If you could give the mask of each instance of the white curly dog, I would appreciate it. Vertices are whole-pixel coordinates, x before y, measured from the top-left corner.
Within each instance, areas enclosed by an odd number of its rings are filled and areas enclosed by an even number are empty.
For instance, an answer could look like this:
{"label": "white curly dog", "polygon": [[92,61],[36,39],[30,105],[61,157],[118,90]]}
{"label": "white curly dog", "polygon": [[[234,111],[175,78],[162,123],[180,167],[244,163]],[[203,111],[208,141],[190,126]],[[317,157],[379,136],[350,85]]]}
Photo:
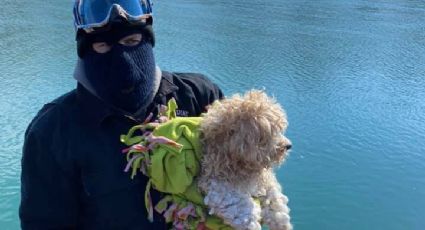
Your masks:
{"label": "white curly dog", "polygon": [[242,96],[237,95],[213,104],[205,115],[201,127],[201,140],[203,148],[202,170],[198,180],[198,186],[205,195],[204,202],[209,208],[209,213],[223,219],[225,223],[236,229],[245,230],[260,230],[262,225],[268,226],[270,230],[288,230],[292,229],[289,216],[288,199],[281,191],[281,187],[278,182],[272,168],[279,165],[285,160],[292,143],[283,134],[287,127],[287,120],[285,112],[275,100],[269,97],[263,91],[253,90]]}

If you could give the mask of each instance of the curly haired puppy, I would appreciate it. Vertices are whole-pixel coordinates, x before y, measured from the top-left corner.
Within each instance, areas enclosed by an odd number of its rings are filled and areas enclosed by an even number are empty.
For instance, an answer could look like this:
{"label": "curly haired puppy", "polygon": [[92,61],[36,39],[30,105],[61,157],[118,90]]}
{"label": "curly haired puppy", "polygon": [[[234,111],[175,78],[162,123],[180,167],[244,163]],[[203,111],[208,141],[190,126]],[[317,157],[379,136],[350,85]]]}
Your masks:
{"label": "curly haired puppy", "polygon": [[289,230],[293,228],[290,223],[289,210],[287,204],[288,200],[286,196],[282,194],[280,186],[273,172],[273,167],[283,163],[292,144],[283,134],[287,127],[286,114],[277,102],[270,98],[262,91],[252,90],[242,96],[237,95],[213,104],[205,115],[201,127],[201,141],[203,146],[202,171],[199,177],[198,186],[205,195],[204,203],[209,207],[209,213],[220,217],[229,225],[236,229],[251,230],[261,230],[261,224],[267,225],[272,230]]}

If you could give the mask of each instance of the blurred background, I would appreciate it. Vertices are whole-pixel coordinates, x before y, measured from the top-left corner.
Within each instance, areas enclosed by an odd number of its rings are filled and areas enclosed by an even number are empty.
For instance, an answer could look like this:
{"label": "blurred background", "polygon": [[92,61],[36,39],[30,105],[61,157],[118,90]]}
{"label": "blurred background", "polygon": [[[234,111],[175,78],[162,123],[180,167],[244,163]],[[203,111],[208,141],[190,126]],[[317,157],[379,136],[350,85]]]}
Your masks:
{"label": "blurred background", "polygon": [[[425,2],[421,0],[234,0],[155,0],[154,4],[157,44],[155,48],[157,63],[164,70],[187,72],[200,72],[207,75],[229,95],[253,88],[263,89],[278,100],[286,110],[290,124],[287,135],[293,141],[293,150],[288,160],[277,172],[285,193],[289,196],[292,218],[296,230],[322,229],[331,230],[384,229],[388,230],[425,229]],[[18,209],[20,198],[20,164],[23,136],[27,125],[43,105],[75,87],[76,83],[72,76],[77,56],[72,18],[72,0],[1,0],[0,16],[0,229],[19,229]]]}

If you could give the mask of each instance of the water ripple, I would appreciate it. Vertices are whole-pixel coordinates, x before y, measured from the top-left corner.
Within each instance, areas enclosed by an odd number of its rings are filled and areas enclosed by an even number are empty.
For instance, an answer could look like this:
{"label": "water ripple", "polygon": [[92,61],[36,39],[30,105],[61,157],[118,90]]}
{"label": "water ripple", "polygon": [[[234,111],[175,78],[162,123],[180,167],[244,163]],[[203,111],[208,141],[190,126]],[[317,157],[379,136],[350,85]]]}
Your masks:
{"label": "water ripple", "polygon": [[[293,141],[294,149],[285,165],[278,170],[278,177],[290,199],[293,220],[297,229],[421,229],[425,224],[420,212],[425,206],[425,145],[423,141],[425,137],[425,36],[423,24],[425,5],[422,0],[402,1],[344,1],[316,0],[228,1],[177,0],[155,2],[156,60],[163,70],[202,72],[211,77],[228,95],[252,88],[264,89],[281,103],[287,111],[290,124],[287,135]],[[18,219],[20,160],[24,132],[27,125],[43,104],[74,87],[75,83],[71,77],[76,57],[71,10],[72,1],[20,1],[4,0],[0,20],[5,26],[0,27],[0,82],[0,133],[0,226],[4,229],[19,229]]]}

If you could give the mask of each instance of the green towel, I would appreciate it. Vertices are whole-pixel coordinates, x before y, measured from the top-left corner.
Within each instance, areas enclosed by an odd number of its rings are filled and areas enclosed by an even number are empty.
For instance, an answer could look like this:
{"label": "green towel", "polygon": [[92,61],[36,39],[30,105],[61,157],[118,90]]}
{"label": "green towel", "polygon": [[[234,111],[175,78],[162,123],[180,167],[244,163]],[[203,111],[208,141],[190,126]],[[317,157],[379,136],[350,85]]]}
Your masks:
{"label": "green towel", "polygon": [[198,129],[201,119],[198,117],[183,118],[177,117],[159,126],[153,131],[153,135],[165,137],[182,145],[182,147],[178,148],[164,144],[160,144],[153,150],[153,154],[151,156],[151,164],[148,168],[148,175],[152,180],[153,187],[161,192],[173,194],[183,194],[186,190],[193,182],[194,177],[199,174],[200,167],[201,147],[199,141],[199,133]]}
{"label": "green towel", "polygon": [[196,184],[195,180],[200,171],[200,160],[202,156],[202,151],[199,139],[199,126],[202,120],[202,117],[176,117],[175,112],[177,106],[174,100],[168,101],[168,109],[164,114],[169,120],[156,126],[151,124],[137,126],[132,128],[127,135],[121,135],[121,141],[126,144],[132,146],[140,144],[145,146],[149,144],[146,137],[134,136],[135,130],[142,128],[153,128],[152,136],[165,138],[178,144],[162,143],[155,145],[150,152],[141,150],[135,147],[128,150],[128,154],[129,166],[133,167],[133,177],[139,168],[144,169],[145,173],[150,179],[145,192],[145,200],[149,215],[149,219],[153,219],[153,205],[150,200],[150,186],[166,195],[161,201],[156,204],[155,209],[162,214],[163,212],[167,222],[173,222],[173,213],[177,213],[181,214],[177,223],[174,218],[174,224],[184,224],[184,229],[197,229],[201,225],[213,230],[231,230],[232,228],[224,224],[221,219],[207,214],[207,208],[203,202],[203,197]]}

